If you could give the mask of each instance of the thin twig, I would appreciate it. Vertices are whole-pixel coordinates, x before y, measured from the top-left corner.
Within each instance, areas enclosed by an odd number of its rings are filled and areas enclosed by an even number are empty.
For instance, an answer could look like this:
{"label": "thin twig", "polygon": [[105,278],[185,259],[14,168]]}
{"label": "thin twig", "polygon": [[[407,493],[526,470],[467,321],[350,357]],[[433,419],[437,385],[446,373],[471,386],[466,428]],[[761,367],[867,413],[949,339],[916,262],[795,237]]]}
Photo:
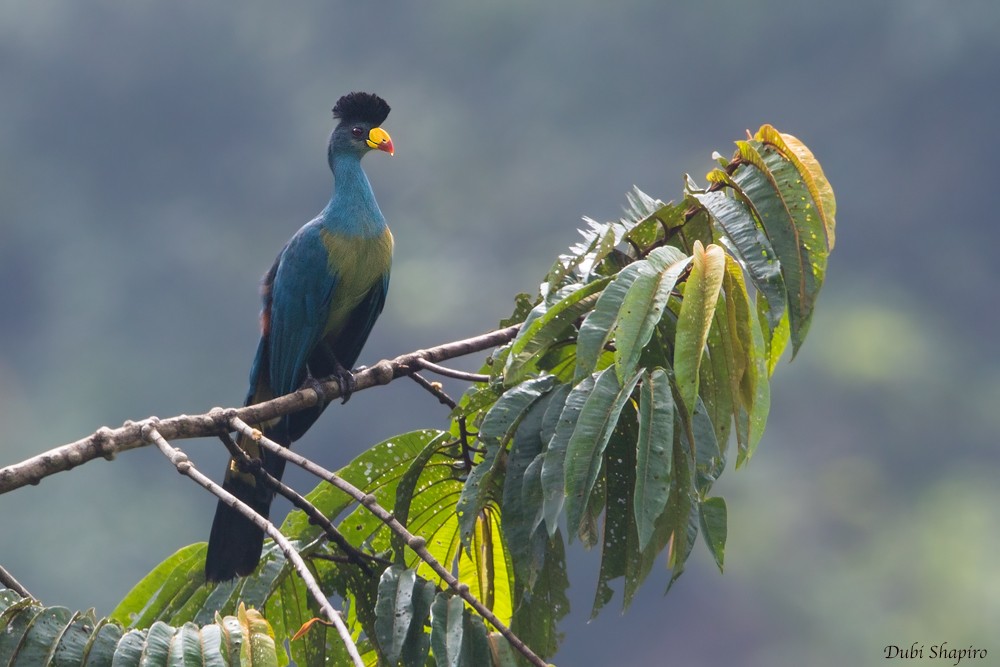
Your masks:
{"label": "thin twig", "polygon": [[362,491],[334,473],[274,442],[235,415],[230,421],[232,428],[242,434],[255,439],[263,447],[311,473],[327,481],[356,500],[404,540],[407,546],[432,568],[439,577],[503,635],[514,648],[536,667],[547,667],[547,663],[537,655],[490,610],[471,593],[467,584],[463,584],[446,568],[440,564],[426,548],[426,540],[409,532],[390,512],[377,503],[375,496]]}
{"label": "thin twig", "polygon": [[307,514],[311,522],[321,527],[328,538],[338,545],[344,551],[346,560],[360,567],[366,575],[371,575],[372,571],[365,560],[373,560],[382,564],[385,560],[367,554],[353,546],[319,510],[303,496],[263,469],[259,461],[254,460],[235,443],[227,432],[219,437],[226,446],[232,457],[237,460],[239,466],[252,474],[264,484],[291,502],[294,506]]}
{"label": "thin twig", "polygon": [[[99,458],[113,459],[118,453],[146,445],[140,432],[145,423],[129,421],[117,429],[104,427],[87,437],[0,469],[0,494],[28,485],[36,484],[46,477],[75,467]],[[507,343],[516,335],[520,325],[514,325],[478,336],[400,355],[391,361],[385,360],[355,374],[355,392],[379,385],[387,384],[395,379],[410,374],[422,359],[437,362],[481,351]],[[160,420],[156,429],[168,440],[213,437],[226,428],[225,411],[219,408],[200,415],[181,415]],[[320,400],[313,388],[307,388],[263,403],[235,409],[238,418],[250,423],[261,423],[314,406]],[[341,396],[338,381],[334,379],[321,384],[321,390],[327,401]]]}
{"label": "thin twig", "polygon": [[24,586],[8,571],[0,564],[0,584],[9,589],[14,591],[24,598],[34,598]]}
{"label": "thin twig", "polygon": [[417,359],[416,364],[421,367],[436,374],[456,379],[482,383],[488,382],[492,379],[489,375],[460,371],[436,364],[425,359]]}
{"label": "thin twig", "polygon": [[458,404],[449,396],[444,392],[439,383],[431,382],[418,373],[413,371],[409,377],[418,383],[422,387],[435,396],[443,404],[453,410]]}
{"label": "thin twig", "polygon": [[307,589],[328,619],[337,629],[354,664],[358,667],[364,667],[364,663],[340,614],[332,607],[303,560],[287,538],[271,523],[258,514],[251,508],[198,471],[182,451],[171,446],[158,430],[158,424],[152,418],[141,426],[142,437],[156,446],[181,474],[188,477],[249,519],[275,541],[302,579]]}

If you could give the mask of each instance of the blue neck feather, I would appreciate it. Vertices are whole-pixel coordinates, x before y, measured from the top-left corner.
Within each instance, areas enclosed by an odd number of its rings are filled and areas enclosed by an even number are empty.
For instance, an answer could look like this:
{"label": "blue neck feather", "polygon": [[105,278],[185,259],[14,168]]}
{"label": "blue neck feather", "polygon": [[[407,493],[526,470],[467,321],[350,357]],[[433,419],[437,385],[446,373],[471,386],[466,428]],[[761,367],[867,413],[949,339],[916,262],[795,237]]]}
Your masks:
{"label": "blue neck feather", "polygon": [[331,165],[335,182],[335,189],[330,201],[320,215],[324,226],[331,231],[342,235],[372,237],[382,234],[386,226],[385,220],[376,201],[369,181],[360,163],[361,156],[352,152],[337,153],[332,156]]}

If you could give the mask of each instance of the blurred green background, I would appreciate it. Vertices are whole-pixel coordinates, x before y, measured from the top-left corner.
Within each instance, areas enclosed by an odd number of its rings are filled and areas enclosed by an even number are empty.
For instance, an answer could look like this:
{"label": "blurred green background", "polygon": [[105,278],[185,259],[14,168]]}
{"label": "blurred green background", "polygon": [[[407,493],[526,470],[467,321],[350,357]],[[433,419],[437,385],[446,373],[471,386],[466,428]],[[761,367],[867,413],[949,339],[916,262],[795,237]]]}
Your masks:
{"label": "blurred green background", "polygon": [[[666,568],[652,578],[624,618],[613,607],[587,625],[599,556],[572,548],[573,613],[564,624],[563,665],[878,665],[887,644],[975,646],[1000,656],[1000,539],[997,430],[1000,426],[1000,365],[997,352],[998,227],[993,204],[1000,74],[1000,5],[993,0],[886,0],[875,3],[716,2],[300,3],[2,1],[0,11],[0,466],[124,421],[239,404],[256,341],[259,279],[285,240],[325,205],[331,186],[324,156],[333,102],[350,89],[376,90],[394,106],[387,123],[398,154],[369,156],[365,165],[397,241],[390,297],[361,363],[488,330],[509,311],[516,291],[533,291],[556,255],[575,240],[579,217],[616,218],[632,184],[665,200],[679,196],[685,171],[703,182],[713,149],[729,155],[733,141],[766,121],[801,138],[816,153],[838,195],[838,242],[809,339],[793,365],[781,364],[775,377],[772,418],[759,451],[746,470],[726,472],[716,488],[729,502],[730,529],[725,576],[699,546],[686,573],[665,599]],[[176,474],[157,452],[147,449],[48,478],[42,484],[0,497],[0,562],[46,603],[107,612],[139,578],[175,549],[207,537],[215,501]],[[296,449],[336,468],[377,440],[412,428],[443,425],[446,413],[412,383],[398,382],[331,409]],[[218,442],[181,443],[205,471],[219,478],[225,461]]]}

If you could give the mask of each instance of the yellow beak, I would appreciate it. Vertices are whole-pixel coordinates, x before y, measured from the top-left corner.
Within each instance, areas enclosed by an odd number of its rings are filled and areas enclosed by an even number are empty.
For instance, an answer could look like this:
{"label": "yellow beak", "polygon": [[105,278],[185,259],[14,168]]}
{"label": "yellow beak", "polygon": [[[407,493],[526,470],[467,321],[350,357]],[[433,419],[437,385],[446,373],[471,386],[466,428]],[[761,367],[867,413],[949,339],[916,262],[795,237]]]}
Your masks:
{"label": "yellow beak", "polygon": [[367,142],[370,148],[380,150],[388,153],[394,155],[394,148],[391,138],[387,132],[379,127],[377,127],[370,130]]}

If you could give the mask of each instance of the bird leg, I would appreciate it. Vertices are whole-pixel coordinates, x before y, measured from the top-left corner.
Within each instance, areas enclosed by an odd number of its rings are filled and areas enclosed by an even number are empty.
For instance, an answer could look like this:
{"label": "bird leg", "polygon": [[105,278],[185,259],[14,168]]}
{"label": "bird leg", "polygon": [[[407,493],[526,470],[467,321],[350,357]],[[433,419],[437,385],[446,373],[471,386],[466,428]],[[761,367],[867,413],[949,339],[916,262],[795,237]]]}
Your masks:
{"label": "bird leg", "polygon": [[354,375],[352,371],[342,366],[338,360],[334,357],[335,369],[332,378],[336,379],[340,390],[340,394],[342,398],[342,404],[344,404],[349,400],[355,389],[356,383]]}
{"label": "bird leg", "polygon": [[[324,340],[316,351],[316,366],[324,374],[332,368],[332,372],[327,376],[323,376],[322,380],[312,380],[316,383],[335,380],[338,384],[343,403],[347,402],[355,390],[356,384],[353,371],[343,366],[328,344]],[[328,402],[324,397],[323,406]],[[312,387],[319,392],[318,388],[314,386]]]}

